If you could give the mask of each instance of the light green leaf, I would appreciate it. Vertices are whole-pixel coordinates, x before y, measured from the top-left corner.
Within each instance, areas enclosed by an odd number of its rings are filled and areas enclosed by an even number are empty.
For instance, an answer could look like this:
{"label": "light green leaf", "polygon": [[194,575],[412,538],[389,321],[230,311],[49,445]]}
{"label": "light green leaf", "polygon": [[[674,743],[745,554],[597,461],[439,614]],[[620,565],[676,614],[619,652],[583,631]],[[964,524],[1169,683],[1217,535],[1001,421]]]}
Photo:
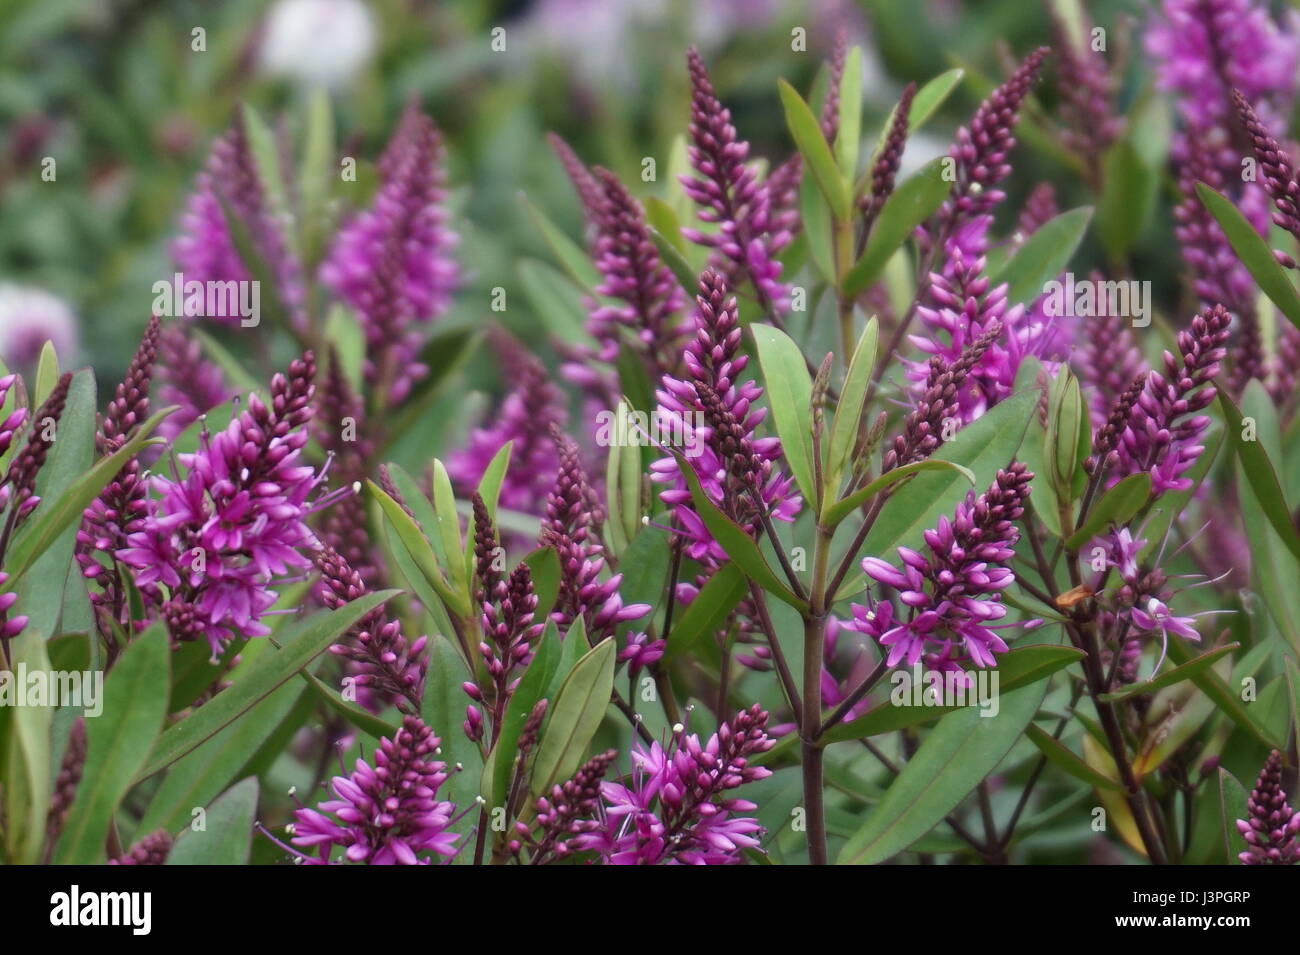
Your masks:
{"label": "light green leaf", "polygon": [[552,786],[569,778],[581,764],[587,747],[608,708],[612,693],[616,652],[615,641],[610,637],[591,649],[575,666],[562,685],[550,713],[539,747],[531,779],[531,790],[535,795],[549,791]]}
{"label": "light green leaf", "polygon": [[852,297],[859,294],[878,279],[892,256],[914,232],[917,226],[933,215],[951,191],[952,183],[943,179],[943,158],[928,163],[896,188],[886,201],[875,221],[862,255],[845,276],[842,283],[842,294]]}
{"label": "light green leaf", "polygon": [[1293,324],[1300,329],[1300,295],[1264,240],[1231,201],[1204,183],[1199,181],[1196,185],[1197,195],[1218,223],[1240,261],[1260,288]]}
{"label": "light green leaf", "polygon": [[851,358],[832,422],[826,477],[826,506],[838,493],[842,477],[858,438],[862,417],[865,411],[865,401],[877,355],[878,321],[873,316],[867,323]]}
{"label": "light green leaf", "polygon": [[206,812],[206,829],[198,831],[186,829],[171,850],[165,865],[224,865],[239,866],[248,864],[259,795],[259,785],[256,777],[248,777],[229,789],[208,806]]}
{"label": "light green leaf", "polygon": [[778,79],[778,88],[788,127],[808,169],[824,195],[836,221],[847,221],[851,212],[849,191],[821,131],[818,121],[807,104],[792,86],[783,79]]}
{"label": "light green leaf", "polygon": [[1065,269],[1082,240],[1093,214],[1093,207],[1083,206],[1060,214],[1036,230],[992,278],[990,284],[994,286],[1008,284],[1008,301],[1010,305],[1030,303],[1043,294],[1045,285],[1059,276]]}
{"label": "light green leaf", "polygon": [[755,342],[776,430],[781,439],[783,455],[805,500],[815,503],[817,495],[812,458],[811,381],[805,360],[798,346],[783,332],[769,325],[756,323],[750,326]]}
{"label": "light green leaf", "polygon": [[156,623],[129,645],[104,683],[103,713],[87,720],[87,753],[83,774],[54,858],[56,864],[93,864],[104,861],[106,840],[115,812],[156,743],[165,718],[169,680],[168,637],[164,624]]}

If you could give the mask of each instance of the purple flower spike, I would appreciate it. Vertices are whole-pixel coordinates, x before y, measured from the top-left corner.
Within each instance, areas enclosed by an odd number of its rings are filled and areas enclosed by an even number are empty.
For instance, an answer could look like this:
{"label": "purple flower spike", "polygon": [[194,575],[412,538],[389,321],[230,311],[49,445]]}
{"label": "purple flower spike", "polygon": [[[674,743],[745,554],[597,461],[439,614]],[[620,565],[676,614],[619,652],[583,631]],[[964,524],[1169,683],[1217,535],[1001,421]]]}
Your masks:
{"label": "purple flower spike", "polygon": [[892,602],[884,599],[871,606],[853,605],[854,620],[845,626],[871,636],[888,649],[887,666],[924,664],[930,670],[962,672],[965,661],[980,667],[996,666],[996,655],[1009,649],[992,623],[1007,614],[999,593],[1016,580],[1010,565],[1018,535],[1014,522],[1022,515],[1033,475],[1019,462],[999,472],[992,487],[978,497],[972,491],[958,508],[952,520],[941,518],[937,527],[924,533],[928,553],[898,547],[901,568],[877,557],[865,557],[861,565],[869,578],[897,592],[904,613],[896,615]]}
{"label": "purple flower spike", "polygon": [[621,301],[622,305],[593,303],[587,327],[599,344],[598,360],[608,363],[616,362],[620,349],[627,347],[618,332],[620,326],[631,330],[640,349],[646,354],[651,371],[656,377],[675,368],[681,333],[678,316],[685,300],[676,279],[661,261],[645,221],[642,208],[617,178],[607,170],[596,168],[595,174],[602,191],[602,205],[594,251],[597,267],[604,278],[597,291],[600,295]]}
{"label": "purple flower spike", "polygon": [[[241,109],[230,129],[214,143],[208,163],[196,179],[196,189],[181,220],[182,234],[173,242],[171,251],[185,282],[248,282],[253,276],[237,249],[228,215],[234,215],[246,232],[256,254],[263,259],[276,283],[275,293],[290,313],[293,323],[302,325],[305,294],[301,265],[291,252],[276,213],[269,203],[249,141],[245,117]],[[184,313],[223,321],[238,321],[240,314],[203,314],[205,302],[187,298]]]}
{"label": "purple flower spike", "polygon": [[148,835],[132,846],[128,852],[121,856],[110,860],[108,865],[131,866],[160,866],[165,864],[173,843],[170,834],[164,830],[159,830]]}
{"label": "purple flower spike", "polygon": [[647,750],[639,744],[633,751],[634,769],[630,779],[622,783],[609,782],[602,785],[603,809],[594,828],[570,840],[572,848],[596,852],[602,864],[619,865],[685,864],[690,865],[719,865],[740,863],[744,849],[758,849],[762,826],[747,813],[757,808],[752,802],[724,796],[727,791],[771,775],[771,770],[751,764],[751,758],[772,748],[775,743],[766,733],[768,714],[756,704],[721,726],[706,744],[677,727],[667,748],[656,742]]}
{"label": "purple flower spike", "polygon": [[746,164],[750,144],[738,139],[729,111],[719,101],[701,57],[693,46],[687,53],[692,89],[692,110],[688,156],[697,175],[680,177],[687,194],[700,206],[699,220],[719,226],[715,234],[687,228],[682,231],[690,241],[716,250],[710,265],[724,273],[733,287],[741,278],[749,278],[765,311],[780,314],[789,309],[788,288],[778,281],[781,267],[774,257],[791,239],[789,232],[773,231],[769,186],[759,182],[755,171]]}
{"label": "purple flower spike", "polygon": [[440,740],[417,717],[408,715],[393,739],[383,738],[374,756],[374,767],[358,757],[353,774],[334,777],[329,786],[335,797],[314,808],[297,809],[292,843],[309,851],[316,850],[317,856],[299,856],[309,864],[328,864],[333,847],[344,848],[343,861],[373,865],[429,865],[438,857],[445,859],[456,855],[458,834],[447,831],[456,806],[437,798],[438,790],[448,778],[444,763],[434,759]]}
{"label": "purple flower spike", "polygon": [[[400,708],[419,710],[428,662],[424,649],[428,639],[423,636],[409,644],[403,635],[398,621],[388,619],[383,608],[371,612],[346,633],[342,642],[331,647],[331,652],[350,661],[357,676],[357,683],[384,702],[398,699]],[[317,553],[316,562],[322,577],[322,601],[329,609],[337,609],[363,596],[368,590],[361,577],[338,553],[327,547]],[[363,702],[377,709],[377,701],[368,697]]]}
{"label": "purple flower spike", "polygon": [[[91,593],[90,600],[97,613],[107,613],[118,624],[126,624],[123,583],[116,562],[101,563],[96,554],[110,555],[126,546],[127,538],[142,527],[148,506],[146,485],[138,458],[133,455],[85,511],[77,536],[76,557],[83,576],[99,584],[101,592]],[[101,456],[113,454],[124,445],[130,432],[149,416],[149,396],[160,337],[160,324],[157,316],[152,316],[123,381],[118,385],[102,419],[96,437],[96,452]]]}
{"label": "purple flower spike", "polygon": [[1248,819],[1236,821],[1236,825],[1249,847],[1237,857],[1244,865],[1293,865],[1300,861],[1300,849],[1297,845],[1297,835],[1300,831],[1300,815],[1288,804],[1282,784],[1282,759],[1279,751],[1272,750],[1247,801]]}
{"label": "purple flower spike", "polygon": [[172,323],[164,327],[160,335],[158,363],[159,401],[162,406],[178,406],[160,425],[157,433],[172,442],[202,415],[231,398],[233,394],[226,386],[219,368],[204,358],[198,340],[190,339],[179,325]]}
{"label": "purple flower spike", "polygon": [[1011,172],[1007,159],[1016,142],[1013,134],[1021,106],[1050,50],[1044,46],[1030,54],[1006,82],[997,88],[978,108],[969,125],[960,127],[950,154],[957,164],[957,178],[950,198],[946,200],[938,215],[941,224],[940,239],[944,241],[957,232],[960,226],[986,214],[1006,196],[994,187]]}
{"label": "purple flower spike", "polygon": [[[755,431],[766,413],[755,406],[763,390],[753,381],[739,381],[749,359],[740,350],[741,331],[734,298],[729,298],[727,284],[720,274],[710,269],[701,276],[695,318],[695,332],[684,353],[685,379],[666,375],[656,393],[658,415],[686,439],[685,458],[696,473],[706,494],[735,520],[752,531],[757,528],[760,516],[753,487],[740,481],[743,472],[733,467],[735,451],[743,441],[746,457],[757,469],[757,496],[771,518],[791,522],[802,504],[790,477],[777,468],[781,446],[778,438],[758,438]],[[675,457],[667,456],[652,464],[652,480],[670,486],[659,497],[672,508],[687,542],[687,555],[696,560],[724,561],[727,557],[691,506],[691,494]],[[724,421],[731,433],[721,435],[716,427]],[[723,446],[725,437],[736,447]]]}
{"label": "purple flower spike", "polygon": [[559,451],[560,465],[554,486],[548,498],[538,544],[555,548],[560,560],[561,581],[559,597],[552,617],[563,630],[581,616],[589,640],[594,644],[612,634],[618,625],[644,617],[653,608],[644,604],[624,605],[618,590],[623,575],[617,573],[601,581],[606,561],[600,541],[600,514],[596,496],[588,483],[577,445],[555,427],[552,434]]}
{"label": "purple flower spike", "polygon": [[[985,410],[1012,394],[1021,364],[1031,355],[1048,361],[1066,350],[1059,318],[1037,313],[1027,313],[1022,305],[1008,306],[1006,283],[992,288],[984,272],[985,258],[968,258],[960,248],[953,249],[944,274],[931,273],[929,297],[934,306],[919,306],[916,312],[927,332],[908,336],[912,344],[930,356],[939,356],[950,365],[963,364],[963,355],[980,341],[985,345],[967,372],[957,395],[958,416],[963,425],[980,416]],[[930,386],[932,367],[928,361],[908,361],[907,374],[919,399]]]}
{"label": "purple flower spike", "polygon": [[442,140],[432,121],[412,101],[379,163],[382,184],[371,208],[356,216],[341,230],[320,272],[321,281],[357,311],[366,337],[367,351],[365,368],[367,380],[397,404],[406,397],[415,381],[427,374],[427,368],[416,360],[425,338],[419,327],[446,311],[459,276],[450,254],[457,237],[447,228]]}
{"label": "purple flower spike", "polygon": [[492,459],[506,443],[513,441],[510,464],[500,491],[501,507],[530,514],[540,514],[558,466],[556,447],[549,434],[550,424],[563,426],[568,417],[564,396],[551,380],[546,368],[512,337],[503,332],[494,332],[490,337],[504,369],[503,377],[513,386],[487,425],[472,430],[464,447],[448,455],[447,472],[460,493],[467,494],[474,492]]}
{"label": "purple flower spike", "polygon": [[160,496],[152,500],[140,529],[127,537],[127,546],[116,551],[116,558],[135,569],[136,584],[167,621],[176,640],[207,639],[215,653],[234,635],[259,636],[270,632],[260,619],[278,599],[272,584],[276,578],[312,565],[304,551],[315,548],[316,540],[306,523],[309,514],[329,501],[308,499],[323,477],[298,461],[307,441],[306,426],[310,418],[315,362],[309,351],[271,381],[269,407],[253,394],[244,410],[222,433],[204,435],[196,453],[178,455],[184,474],[154,477],[150,483]]}
{"label": "purple flower spike", "polygon": [[1130,410],[1128,422],[1119,440],[1117,468],[1112,473],[1114,480],[1145,471],[1152,475],[1154,494],[1190,488],[1192,482],[1184,476],[1204,449],[1197,443],[1209,425],[1209,418],[1200,414],[1213,400],[1217,392],[1210,382],[1219,372],[1220,362],[1225,355],[1231,317],[1225,307],[1217,306],[1194,317],[1191,328],[1179,332],[1178,343],[1181,356],[1178,360],[1167,350],[1164,355],[1165,373],[1151,372],[1142,391]]}

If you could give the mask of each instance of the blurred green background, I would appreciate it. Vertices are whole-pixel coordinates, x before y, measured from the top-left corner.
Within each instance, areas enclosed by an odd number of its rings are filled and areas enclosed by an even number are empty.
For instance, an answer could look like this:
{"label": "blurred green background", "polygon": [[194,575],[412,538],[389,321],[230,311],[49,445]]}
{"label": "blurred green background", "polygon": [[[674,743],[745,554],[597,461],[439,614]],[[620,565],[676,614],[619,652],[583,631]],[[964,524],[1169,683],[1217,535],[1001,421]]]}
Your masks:
{"label": "blurred green background", "polygon": [[[840,26],[867,51],[866,135],[872,136],[908,80],[922,81],[958,63],[970,69],[966,84],[909,149],[908,166],[941,152],[1010,58],[1052,38],[1046,6],[1027,0],[789,0],[547,0],[503,3],[406,0],[175,0],[0,0],[0,287],[33,286],[52,292],[76,315],[76,347],[63,364],[92,363],[104,383],[121,375],[149,312],[152,282],[172,275],[168,250],[193,176],[240,101],[249,103],[294,136],[309,83],[328,82],[332,86],[340,150],[346,155],[375,157],[407,98],[417,95],[445,132],[464,286],[450,321],[483,322],[491,286],[515,287],[514,264],[522,255],[545,256],[544,246],[517,198],[523,190],[576,238],[581,232],[578,205],[544,137],[552,129],[570,141],[587,163],[609,166],[645,195],[662,189],[669,147],[689,119],[684,49],[698,43],[742,137],[753,142],[754,154],[779,162],[791,153],[775,92],[778,75],[808,92]],[[1056,180],[1062,208],[1090,199],[1050,155],[1020,148],[1005,215],[1014,216],[1020,197],[1042,177]],[[1143,3],[1089,3],[1095,22],[1120,27],[1143,15]],[[521,294],[501,318],[525,339],[540,337]],[[0,299],[0,357],[14,363],[7,326],[25,320]],[[660,182],[640,182],[641,157],[657,157]],[[1122,102],[1147,80],[1140,67],[1127,69]],[[1154,241],[1136,253],[1173,261],[1169,242]],[[494,388],[482,358],[469,371],[476,386]],[[807,52],[792,51],[791,32],[799,26],[807,32]],[[491,50],[492,28],[505,28],[506,51]],[[57,162],[54,182],[41,179],[46,156]],[[202,28],[205,51],[193,51],[195,28]],[[1046,83],[1039,95],[1049,107],[1054,94]],[[1134,31],[1117,29],[1119,48]]]}

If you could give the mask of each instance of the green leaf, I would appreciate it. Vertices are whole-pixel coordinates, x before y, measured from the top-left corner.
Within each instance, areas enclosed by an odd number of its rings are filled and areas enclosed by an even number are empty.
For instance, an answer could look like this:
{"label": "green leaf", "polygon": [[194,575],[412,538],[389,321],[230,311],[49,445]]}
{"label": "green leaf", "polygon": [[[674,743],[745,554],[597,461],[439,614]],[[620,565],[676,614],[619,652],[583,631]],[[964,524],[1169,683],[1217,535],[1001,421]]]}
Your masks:
{"label": "green leaf", "polygon": [[635,536],[621,559],[618,570],[622,575],[619,591],[625,605],[638,604],[647,604],[654,608],[660,605],[668,575],[671,552],[668,535],[659,527],[646,526]]}
{"label": "green leaf", "polygon": [[895,189],[886,201],[872,227],[867,244],[860,258],[844,277],[841,287],[843,295],[855,297],[877,280],[892,256],[914,232],[917,226],[933,215],[951,191],[952,183],[943,179],[943,158],[928,163]]}
{"label": "green leaf", "polygon": [[[1075,648],[1055,645],[1030,645],[1012,650],[1000,657],[997,671],[999,675],[998,692],[1004,695],[1011,691],[1046,679],[1054,673],[1082,659],[1084,654]],[[958,710],[972,707],[940,707],[896,705],[890,703],[873,709],[861,717],[833,728],[822,737],[826,743],[858,739],[906,728]]]}
{"label": "green leaf", "polygon": [[206,809],[205,830],[185,829],[166,859],[166,865],[227,865],[236,866],[248,864],[259,795],[259,785],[256,777],[248,777],[226,791]]}
{"label": "green leaf", "polygon": [[[926,83],[917,91],[909,111],[909,131],[914,131],[924,125],[962,81],[965,75],[964,69],[953,68],[935,77]],[[885,126],[885,136],[889,127]]]}
{"label": "green leaf", "polygon": [[1221,767],[1218,771],[1218,791],[1225,858],[1233,865],[1238,864],[1238,853],[1248,848],[1235,824],[1235,820],[1248,818],[1248,803],[1249,795],[1245,787],[1227,770]]}
{"label": "green leaf", "polygon": [[1058,740],[1036,725],[1031,722],[1026,728],[1026,735],[1049,761],[1071,775],[1095,787],[1112,790],[1121,790],[1120,783],[1110,778],[1091,766]]}
{"label": "green leaf", "polygon": [[697,642],[721,629],[728,616],[748,591],[747,580],[744,574],[734,563],[728,562],[714,571],[697,596],[685,609],[672,627],[665,651],[665,660],[669,661],[681,655],[690,653]]}
{"label": "green leaf", "polygon": [[441,551],[450,569],[450,585],[468,601],[470,592],[468,562],[457,559],[468,551],[462,537],[455,496],[448,472],[441,461],[436,458],[432,461],[433,471],[432,485],[435,527],[425,530],[436,530],[441,540]]}
{"label": "green leaf", "polygon": [[836,220],[842,222],[848,220],[850,213],[850,198],[847,186],[837,166],[815,116],[797,91],[785,79],[778,79],[778,88],[787,123],[795,143],[815,181],[825,197]]}
{"label": "green leaf", "polygon": [[1085,206],[1070,210],[1055,217],[1033,233],[1013,256],[990,280],[990,286],[1009,284],[1008,301],[1010,305],[1030,303],[1044,293],[1044,286],[1062,273],[1081,242],[1093,214],[1092,207]]}
{"label": "green leaf", "polygon": [[682,235],[680,223],[676,213],[670,205],[656,196],[650,196],[644,202],[644,206],[646,223],[660,233],[678,253],[685,256],[687,248],[685,237]]}
{"label": "green leaf", "polygon": [[755,342],[776,430],[781,439],[783,455],[806,501],[817,501],[817,494],[812,458],[811,381],[803,355],[798,346],[783,332],[769,325],[756,323],[750,326]]}
{"label": "green leaf", "polygon": [[[966,72],[959,68],[953,68],[933,78],[917,90],[909,110],[908,121],[908,135],[914,133],[928,121],[964,78]],[[897,103],[882,126],[872,158],[872,165],[883,149],[897,112]],[[869,166],[864,176],[870,173]]]}
{"label": "green leaf", "polygon": [[972,486],[975,482],[975,475],[968,468],[950,461],[935,457],[911,463],[891,470],[829,508],[823,520],[826,527],[833,527],[863,504],[887,488],[906,480],[919,472],[944,470],[956,472],[966,479]]}
{"label": "green leaf", "polygon": [[193,807],[204,806],[219,795],[244,770],[252,756],[283,722],[303,695],[305,688],[298,684],[286,683],[250,710],[246,718],[229,725],[172,766],[154,795],[136,831],[145,834],[162,829],[175,836],[191,823]]}
{"label": "green leaf", "polygon": [[79,521],[83,513],[132,456],[143,447],[152,431],[175,408],[167,408],[151,416],[120,449],[99,461],[52,501],[43,500],[13,542],[5,557],[5,569],[13,581],[17,581],[60,535]]}
{"label": "green leaf", "polygon": [[130,644],[104,683],[103,712],[97,718],[87,718],[87,752],[83,774],[53,861],[57,864],[93,864],[104,861],[106,840],[116,811],[159,738],[166,712],[167,697],[164,690],[169,684],[168,636],[164,624],[156,623]]}
{"label": "green leaf", "polygon": [[[1300,536],[1295,529],[1280,481],[1261,440],[1243,440],[1243,415],[1232,400],[1220,389],[1219,399],[1224,412],[1232,446],[1236,450],[1251,489],[1267,520],[1289,551],[1300,561]],[[1243,401],[1254,399],[1251,403],[1252,409],[1273,418],[1272,403],[1257,380],[1252,380]],[[1262,423],[1254,414],[1257,434]]]}
{"label": "green leaf", "polygon": [[616,433],[611,436],[606,473],[607,526],[614,540],[615,556],[619,555],[638,534],[641,526],[641,455],[639,447],[631,441],[630,429],[624,424],[629,421],[632,408],[626,398],[620,398],[615,414]]}
{"label": "green leaf", "polygon": [[562,648],[559,634],[554,620],[548,620],[537,650],[512,695],[492,752],[484,766],[482,789],[484,796],[489,799],[491,809],[505,806],[518,752],[517,744],[519,736],[535,704],[545,696],[552,679],[559,665]]}
{"label": "green leaf", "polygon": [[1110,489],[1090,507],[1087,518],[1076,532],[1064,542],[1068,550],[1075,551],[1097,535],[1104,532],[1110,525],[1123,525],[1136,515],[1146,504],[1150,497],[1151,481],[1149,473],[1143,472],[1127,476]]}
{"label": "green leaf", "polygon": [[993,772],[1030,724],[1047,690],[1044,683],[1000,695],[1001,710],[997,718],[981,718],[979,708],[966,708],[945,716],[928,736],[885,793],[879,804],[868,814],[865,825],[846,843],[837,860],[838,864],[868,865],[886,861],[909,847],[947,816],[983,779]]}
{"label": "green leaf", "polygon": [[594,290],[601,282],[600,274],[586,253],[556,225],[521,191],[519,198],[528,215],[559,262],[568,273],[570,278],[582,289]]}
{"label": "green leaf", "polygon": [[[462,684],[471,680],[471,675],[461,655],[446,636],[434,635],[428,645],[429,667],[421,705],[421,719],[440,737],[441,759],[448,765],[447,798],[460,807],[469,806],[482,791],[481,784],[483,758],[479,746],[465,737],[462,727],[465,716],[466,696]],[[477,821],[476,814],[469,813],[453,828],[465,835]]]}
{"label": "green leaf", "polygon": [[615,641],[610,638],[601,642],[582,657],[564,681],[553,706],[539,746],[531,781],[531,791],[535,794],[548,792],[553,785],[569,778],[581,764],[587,747],[608,708],[612,693],[616,652]]}
{"label": "green leaf", "polygon": [[1103,157],[1102,190],[1097,212],[1096,234],[1110,260],[1119,260],[1131,249],[1143,232],[1154,207],[1159,179],[1156,169],[1145,163],[1127,137],[1113,144]]}
{"label": "green leaf", "polygon": [[[375,738],[393,737],[398,727],[343,697],[340,692],[327,684],[305,669],[299,671],[299,676],[313,691],[316,696],[345,719],[348,723]],[[241,726],[253,720],[249,719],[234,725]]]}
{"label": "green leaf", "polygon": [[592,345],[593,341],[586,328],[586,311],[583,305],[583,292],[562,274],[547,264],[531,259],[521,259],[517,265],[517,272],[525,294],[545,329],[558,340],[570,344]]}
{"label": "green leaf", "polygon": [[832,235],[832,225],[829,209],[816,184],[807,176],[801,178],[799,190],[801,221],[808,244],[809,256],[820,275],[828,282],[835,282],[836,272]]}
{"label": "green leaf", "polygon": [[432,547],[415,521],[403,510],[401,506],[372,481],[367,480],[367,486],[374,498],[379,504],[385,518],[428,584],[455,615],[464,618],[469,612],[468,602],[460,593],[453,591],[444,577]]}
{"label": "green leaf", "polygon": [[[998,470],[1007,467],[1016,454],[1032,416],[1036,413],[1040,391],[1030,390],[1009,397],[956,433],[954,439],[941,445],[931,457],[961,465],[975,475],[975,487],[982,490],[992,483]],[[969,479],[959,471],[944,470],[918,475],[889,499],[867,539],[866,551],[875,554],[893,554],[897,546],[919,546],[924,531],[935,524],[941,515],[950,514],[966,492]]]}
{"label": "green leaf", "polygon": [[848,53],[841,76],[837,134],[834,145],[835,157],[844,179],[851,183],[856,175],[861,139],[862,83],[863,61],[861,48],[855,46]]}
{"label": "green leaf", "polygon": [[673,274],[677,281],[688,294],[693,294],[698,285],[698,274],[679,249],[655,227],[650,226],[651,238],[663,262]]}
{"label": "green leaf", "polygon": [[31,396],[31,408],[36,409],[43,404],[53,390],[60,376],[59,361],[52,341],[47,339],[42,346],[38,359],[34,387]]}
{"label": "green leaf", "polygon": [[691,492],[694,508],[726,554],[746,575],[772,594],[802,612],[808,605],[788,589],[773,573],[755,540],[716,507],[701,486],[698,476],[686,458],[676,451],[672,451]]}
{"label": "green leaf", "polygon": [[[1281,742],[1274,739],[1251,715],[1239,695],[1211,665],[1190,674],[1191,680],[1216,707],[1233,722],[1268,748],[1278,748]],[[1190,661],[1190,652],[1181,640],[1169,640],[1169,658],[1175,663],[1181,665]],[[1138,774],[1143,775],[1147,768],[1154,768],[1152,760],[1147,760]],[[1239,675],[1234,673],[1233,678],[1235,683]],[[1135,761],[1135,770],[1139,770],[1139,764]],[[1167,750],[1164,755],[1172,755]]]}
{"label": "green leaf", "polygon": [[1105,702],[1115,702],[1135,696],[1147,694],[1192,678],[1211,666],[1221,658],[1240,648],[1240,643],[1232,643],[1202,654],[1183,664],[1169,669],[1155,678],[1144,682],[1127,686],[1119,691],[1102,695],[1100,699]]}
{"label": "green leaf", "polygon": [[552,611],[558,598],[561,581],[561,572],[558,552],[552,547],[538,547],[523,558],[523,562],[528,565],[533,581],[533,589],[538,600],[536,614],[539,620]]}
{"label": "green leaf", "polygon": [[278,637],[282,649],[264,651],[228,687],[190,715],[164,732],[138,779],[145,779],[194,750],[270,695],[318,656],[367,614],[400,592],[395,590],[386,590],[363,596],[335,610],[315,614]]}
{"label": "green leaf", "polygon": [[1296,327],[1300,329],[1300,295],[1273,254],[1267,243],[1256,231],[1232,202],[1203,182],[1197,182],[1196,189],[1198,196],[1222,229],[1237,257],[1264,293]]}
{"label": "green leaf", "polygon": [[[489,516],[495,519],[502,484],[510,463],[514,443],[512,439],[500,448],[484,471],[476,490],[483,500]],[[472,553],[473,545],[473,532],[471,527],[465,542],[466,553]]]}
{"label": "green leaf", "polygon": [[334,127],[329,95],[323,88],[316,88],[309,97],[303,156],[299,176],[302,213],[302,248],[305,263],[310,267],[319,262],[332,217],[329,212],[330,189],[334,179]]}
{"label": "green leaf", "polygon": [[867,323],[851,358],[832,422],[826,477],[826,505],[838,494],[842,476],[858,438],[862,417],[865,411],[865,401],[877,355],[878,321],[873,316]]}

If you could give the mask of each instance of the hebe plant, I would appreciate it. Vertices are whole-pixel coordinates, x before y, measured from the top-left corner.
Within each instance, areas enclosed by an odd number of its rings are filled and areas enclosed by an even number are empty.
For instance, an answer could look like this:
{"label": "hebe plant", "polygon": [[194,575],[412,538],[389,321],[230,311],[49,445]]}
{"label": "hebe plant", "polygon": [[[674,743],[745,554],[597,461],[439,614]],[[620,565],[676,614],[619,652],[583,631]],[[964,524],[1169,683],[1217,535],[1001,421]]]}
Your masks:
{"label": "hebe plant", "polygon": [[[958,69],[906,89],[880,130],[863,130],[864,54],[839,38],[810,98],[782,79],[771,95],[794,150],[755,157],[697,50],[685,54],[692,99],[671,175],[651,186],[589,163],[556,135],[549,140],[582,208],[584,234],[573,237],[528,203],[554,264],[528,263],[519,274],[545,326],[536,349],[505,331],[439,327],[472,262],[459,257],[439,128],[413,99],[373,163],[339,156],[330,102],[322,93],[306,108],[296,157],[262,115],[241,107],[197,180],[171,251],[186,287],[184,316],[154,315],[125,378],[98,418],[91,372],[63,373],[48,349],[32,382],[0,378],[2,662],[8,672],[105,672],[101,713],[88,701],[1,708],[4,857],[10,862],[247,862],[251,856],[308,863],[439,864],[1050,861],[1052,850],[1153,863],[1294,863],[1300,819],[1286,802],[1295,777],[1300,638],[1296,368],[1300,357],[1300,303],[1292,279],[1300,188],[1286,136],[1300,40],[1250,0],[1168,1],[1145,32],[1159,87],[1177,110],[1172,142],[1151,141],[1148,97],[1119,109],[1119,67],[1086,21],[1057,22],[1057,36],[992,83],[946,154],[905,174],[903,150],[953,93],[981,80]],[[1168,173],[1189,293],[1150,323],[1104,291],[1142,279],[1129,255]],[[480,349],[497,362],[506,395],[455,447],[421,449],[422,474],[399,467],[393,454]],[[1059,212],[1052,186],[1037,184],[1019,210],[1007,198],[1020,131],[1062,160],[1091,204]],[[208,306],[211,283],[258,283],[263,318]],[[296,810],[266,786],[286,759],[297,767]],[[1097,299],[1051,306],[1051,285],[1067,275]],[[482,314],[507,309],[514,281],[501,278]],[[279,373],[243,360],[293,350]],[[1105,269],[1083,271],[1093,232]]]}

